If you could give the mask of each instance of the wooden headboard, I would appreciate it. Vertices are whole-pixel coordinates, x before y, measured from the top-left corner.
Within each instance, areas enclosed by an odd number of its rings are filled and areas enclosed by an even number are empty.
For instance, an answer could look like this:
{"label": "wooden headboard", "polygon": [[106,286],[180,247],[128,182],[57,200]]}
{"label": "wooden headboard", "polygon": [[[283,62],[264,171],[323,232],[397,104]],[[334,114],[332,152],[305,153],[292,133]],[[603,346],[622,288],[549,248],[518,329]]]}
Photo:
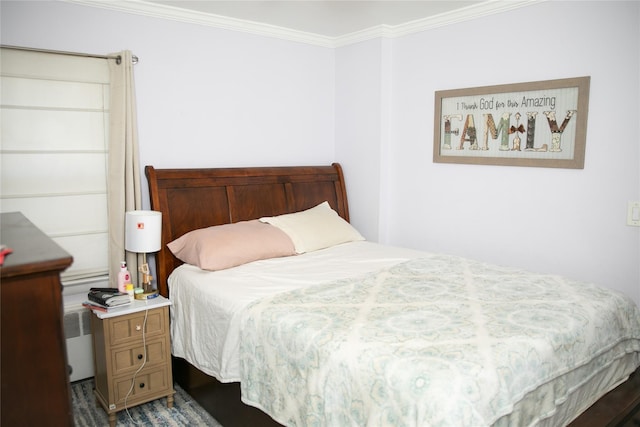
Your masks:
{"label": "wooden headboard", "polygon": [[162,248],[156,256],[156,266],[158,289],[161,295],[168,297],[167,279],[170,273],[182,263],[166,247],[167,243],[194,229],[295,212],[310,208],[325,201],[343,218],[349,222],[348,204],[343,174],[340,164],[335,163],[330,166],[259,167],[237,168],[181,169],[156,169],[152,166],[145,166],[149,187],[151,209],[162,212]]}

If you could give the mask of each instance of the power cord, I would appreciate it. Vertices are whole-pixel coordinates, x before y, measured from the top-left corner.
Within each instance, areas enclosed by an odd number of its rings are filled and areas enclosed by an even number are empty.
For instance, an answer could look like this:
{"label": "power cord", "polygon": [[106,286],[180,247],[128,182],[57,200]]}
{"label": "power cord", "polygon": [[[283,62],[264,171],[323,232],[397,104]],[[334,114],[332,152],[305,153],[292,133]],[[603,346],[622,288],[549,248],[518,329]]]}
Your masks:
{"label": "power cord", "polygon": [[135,380],[138,373],[143,369],[146,364],[147,360],[146,337],[146,326],[148,314],[148,308],[145,313],[142,330],[143,352],[143,362],[140,366],[134,373],[131,382],[131,386],[124,400],[124,408],[128,416],[132,423],[136,425],[142,425],[133,419],[128,409],[127,404],[127,400],[132,393],[135,385]]}

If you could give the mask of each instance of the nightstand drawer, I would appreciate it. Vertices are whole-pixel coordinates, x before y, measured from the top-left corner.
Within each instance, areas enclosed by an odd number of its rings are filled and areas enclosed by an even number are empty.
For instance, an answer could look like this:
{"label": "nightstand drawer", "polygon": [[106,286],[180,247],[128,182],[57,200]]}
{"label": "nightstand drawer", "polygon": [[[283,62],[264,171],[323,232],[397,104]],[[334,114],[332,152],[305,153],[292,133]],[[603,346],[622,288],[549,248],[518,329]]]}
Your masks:
{"label": "nightstand drawer", "polygon": [[132,387],[132,376],[127,376],[114,378],[113,385],[115,404],[119,407],[124,404],[125,398],[131,389],[131,391],[127,399],[127,406],[135,405],[137,400],[143,400],[153,396],[160,397],[166,396],[169,393],[173,394],[171,380],[166,366],[162,366],[155,369],[141,371],[136,377]]}
{"label": "nightstand drawer", "polygon": [[[119,347],[112,350],[112,359],[113,375],[116,376],[132,372],[138,369],[144,361],[144,348],[142,344],[132,347]],[[166,356],[169,352],[166,339],[162,338],[146,343],[146,363],[145,367],[155,365],[168,363]]]}
{"label": "nightstand drawer", "polygon": [[110,319],[109,324],[110,332],[110,344],[114,346],[133,341],[142,342],[143,326],[145,326],[146,332],[146,339],[165,334],[165,310],[149,310],[145,325],[145,313],[141,312],[125,315]]}

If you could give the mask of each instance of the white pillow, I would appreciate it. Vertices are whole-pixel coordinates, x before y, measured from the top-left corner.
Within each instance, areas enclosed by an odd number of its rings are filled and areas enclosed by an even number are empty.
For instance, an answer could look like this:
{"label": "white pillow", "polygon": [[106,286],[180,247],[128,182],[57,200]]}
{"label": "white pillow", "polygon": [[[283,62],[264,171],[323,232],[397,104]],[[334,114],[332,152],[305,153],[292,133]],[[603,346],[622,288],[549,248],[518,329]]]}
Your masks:
{"label": "white pillow", "polygon": [[260,218],[261,222],[268,223],[282,230],[290,237],[294,244],[296,253],[300,254],[317,250],[343,243],[352,241],[365,240],[359,232],[332,209],[327,201],[305,211],[271,217]]}

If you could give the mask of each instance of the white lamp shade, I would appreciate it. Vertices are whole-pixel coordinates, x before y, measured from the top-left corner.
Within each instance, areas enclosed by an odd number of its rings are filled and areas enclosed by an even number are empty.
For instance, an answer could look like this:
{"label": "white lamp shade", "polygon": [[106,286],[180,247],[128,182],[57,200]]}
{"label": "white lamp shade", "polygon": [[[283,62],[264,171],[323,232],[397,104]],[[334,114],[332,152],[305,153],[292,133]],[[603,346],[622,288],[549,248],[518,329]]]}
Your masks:
{"label": "white lamp shade", "polygon": [[136,210],[134,211],[126,212],[125,225],[125,250],[138,253],[149,253],[161,250],[161,230],[162,216],[161,212],[153,211]]}

